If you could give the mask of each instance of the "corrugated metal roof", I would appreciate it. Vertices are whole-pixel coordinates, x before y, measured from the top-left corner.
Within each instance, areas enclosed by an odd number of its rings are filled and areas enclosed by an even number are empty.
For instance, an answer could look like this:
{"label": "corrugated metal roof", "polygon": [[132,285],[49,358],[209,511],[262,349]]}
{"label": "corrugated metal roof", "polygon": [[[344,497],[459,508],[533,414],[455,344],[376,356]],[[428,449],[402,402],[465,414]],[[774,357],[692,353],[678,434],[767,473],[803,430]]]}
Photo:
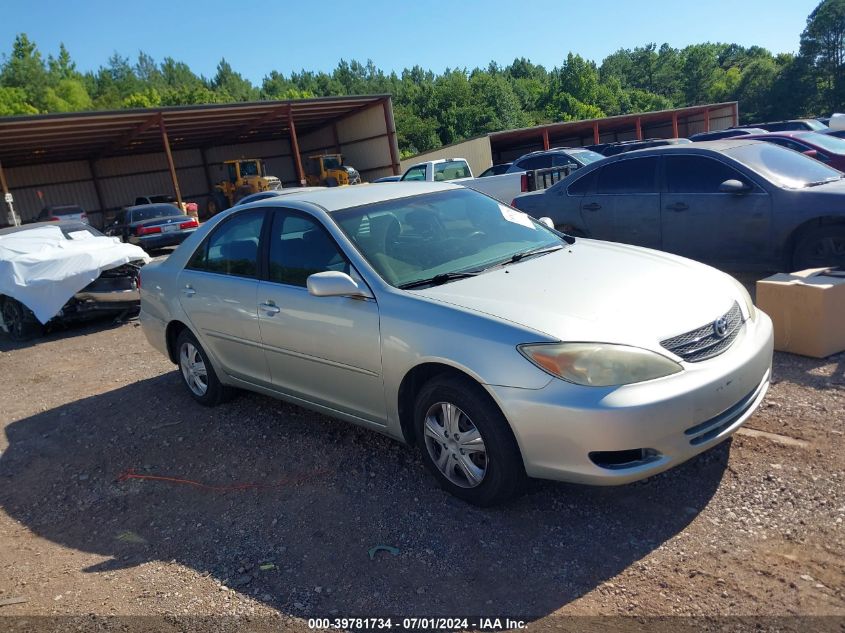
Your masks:
{"label": "corrugated metal roof", "polygon": [[592,132],[594,124],[599,124],[602,131],[625,128],[634,124],[638,118],[643,125],[656,121],[670,120],[673,115],[680,117],[686,117],[728,107],[732,108],[736,106],[738,102],[724,102],[713,104],[707,104],[671,109],[638,113],[632,113],[594,119],[570,121],[546,124],[527,128],[514,129],[490,133],[491,142],[499,142],[530,137],[536,137],[544,131],[556,134],[564,131],[574,134]]}
{"label": "corrugated metal roof", "polygon": [[11,117],[0,118],[0,162],[4,167],[85,159],[96,159],[108,156],[160,151],[162,146],[161,123],[166,129],[172,150],[285,138],[290,134],[289,117],[293,120],[298,136],[388,100],[390,95],[365,95],[280,101],[268,101],[155,108]]}

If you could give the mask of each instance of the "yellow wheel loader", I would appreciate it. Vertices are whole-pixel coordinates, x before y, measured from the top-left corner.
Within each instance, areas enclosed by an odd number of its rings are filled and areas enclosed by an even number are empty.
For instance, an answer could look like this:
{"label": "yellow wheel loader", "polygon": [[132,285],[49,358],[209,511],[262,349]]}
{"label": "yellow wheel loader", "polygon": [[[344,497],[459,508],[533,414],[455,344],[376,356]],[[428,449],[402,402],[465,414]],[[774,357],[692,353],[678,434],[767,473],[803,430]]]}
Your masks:
{"label": "yellow wheel loader", "polygon": [[228,178],[214,186],[207,204],[207,215],[210,217],[230,207],[242,198],[253,193],[264,191],[282,189],[282,184],[278,177],[266,175],[265,165],[261,159],[224,160],[224,164]]}
{"label": "yellow wheel loader", "polygon": [[327,154],[310,156],[306,165],[306,182],[308,186],[324,186],[329,187],[360,184],[361,180],[360,174],[353,167],[344,165],[342,155],[338,154]]}

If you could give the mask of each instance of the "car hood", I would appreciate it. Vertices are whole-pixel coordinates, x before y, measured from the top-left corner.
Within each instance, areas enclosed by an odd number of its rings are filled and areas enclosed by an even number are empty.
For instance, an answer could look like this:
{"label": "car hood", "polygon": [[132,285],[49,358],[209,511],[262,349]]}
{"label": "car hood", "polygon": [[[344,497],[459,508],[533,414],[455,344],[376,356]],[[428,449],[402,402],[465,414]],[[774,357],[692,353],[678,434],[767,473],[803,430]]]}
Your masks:
{"label": "car hood", "polygon": [[622,343],[660,351],[659,341],[695,329],[715,320],[730,309],[735,301],[742,303],[742,296],[729,276],[697,262],[653,250],[580,238],[573,244],[555,252],[491,270],[478,276],[412,292],[432,300],[454,305],[518,324],[546,335],[552,340]]}

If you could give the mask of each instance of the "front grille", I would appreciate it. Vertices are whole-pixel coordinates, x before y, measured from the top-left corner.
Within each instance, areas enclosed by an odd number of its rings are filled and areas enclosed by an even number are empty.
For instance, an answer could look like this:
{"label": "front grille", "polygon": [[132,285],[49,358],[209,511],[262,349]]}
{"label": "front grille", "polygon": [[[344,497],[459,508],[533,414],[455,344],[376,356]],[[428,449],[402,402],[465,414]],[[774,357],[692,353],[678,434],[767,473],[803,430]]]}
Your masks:
{"label": "front grille", "polygon": [[722,316],[726,322],[726,333],[720,337],[716,332],[715,321],[683,334],[663,340],[661,344],[664,348],[677,355],[687,362],[700,362],[714,357],[722,353],[729,348],[738,334],[743,323],[742,315],[739,304],[735,302],[732,308]]}

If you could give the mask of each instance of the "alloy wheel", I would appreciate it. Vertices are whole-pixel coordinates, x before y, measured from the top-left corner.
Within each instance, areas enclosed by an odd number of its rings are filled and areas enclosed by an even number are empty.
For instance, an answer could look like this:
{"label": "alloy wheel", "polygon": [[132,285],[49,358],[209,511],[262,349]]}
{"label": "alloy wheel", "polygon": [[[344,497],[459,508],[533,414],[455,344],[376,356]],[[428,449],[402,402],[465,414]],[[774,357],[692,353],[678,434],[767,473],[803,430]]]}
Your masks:
{"label": "alloy wheel", "polygon": [[180,368],[186,384],[191,391],[196,395],[201,397],[205,395],[208,389],[208,376],[206,367],[204,361],[197,348],[191,342],[183,342],[180,352]]}

